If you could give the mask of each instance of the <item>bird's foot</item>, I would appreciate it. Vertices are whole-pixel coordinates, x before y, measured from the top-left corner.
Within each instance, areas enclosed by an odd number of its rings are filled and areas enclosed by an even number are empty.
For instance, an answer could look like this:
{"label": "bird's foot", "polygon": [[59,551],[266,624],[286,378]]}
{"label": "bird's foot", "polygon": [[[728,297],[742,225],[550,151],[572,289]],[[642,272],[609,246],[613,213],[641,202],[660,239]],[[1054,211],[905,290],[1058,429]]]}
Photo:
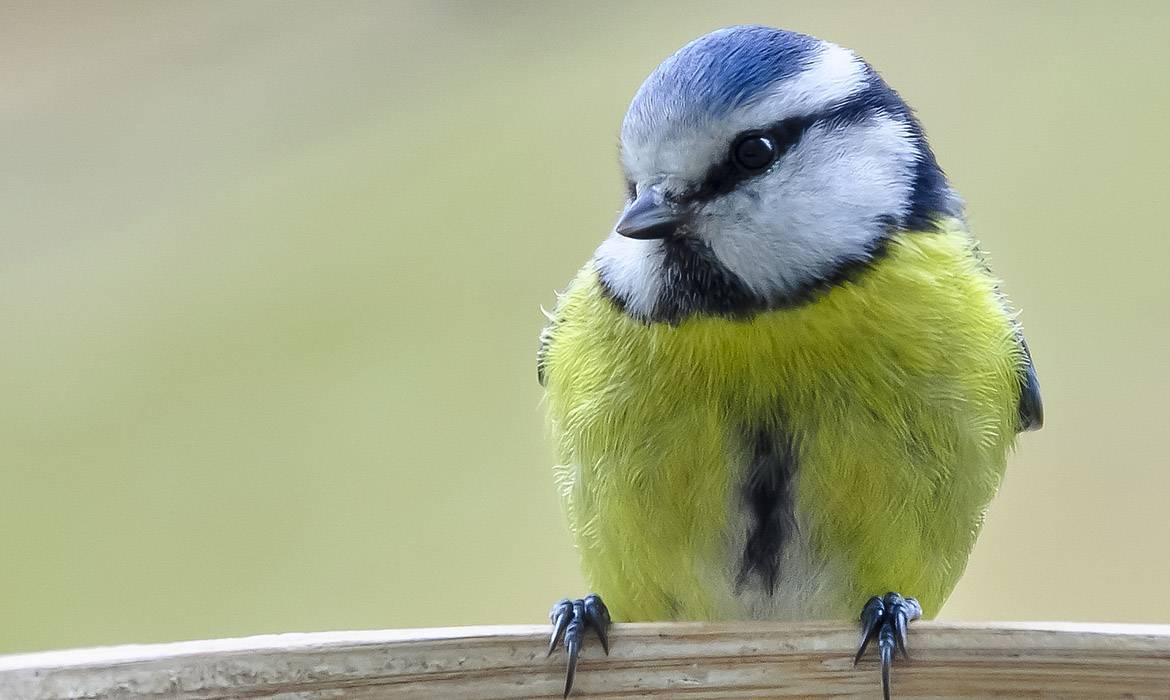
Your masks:
{"label": "bird's foot", "polygon": [[610,653],[607,633],[612,621],[609,612],[599,595],[591,594],[580,600],[563,599],[554,604],[548,615],[553,626],[548,649],[549,656],[563,643],[568,657],[564,693],[564,697],[568,696],[572,688],[578,659],[586,628],[594,629],[606,654]]}
{"label": "bird's foot", "polygon": [[869,599],[864,606],[860,615],[861,629],[861,636],[854,660],[854,666],[862,658],[870,642],[876,638],[881,662],[883,696],[885,700],[890,700],[890,670],[896,651],[905,659],[909,660],[906,645],[908,623],[922,616],[922,607],[915,598],[902,596],[891,591],[881,597],[875,596]]}

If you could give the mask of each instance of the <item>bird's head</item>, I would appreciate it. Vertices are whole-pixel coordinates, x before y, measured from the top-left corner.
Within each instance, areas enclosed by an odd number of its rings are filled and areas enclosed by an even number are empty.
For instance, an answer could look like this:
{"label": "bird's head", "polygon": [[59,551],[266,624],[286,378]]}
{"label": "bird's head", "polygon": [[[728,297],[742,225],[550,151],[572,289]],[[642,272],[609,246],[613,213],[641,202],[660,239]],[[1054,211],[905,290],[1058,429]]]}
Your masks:
{"label": "bird's head", "polygon": [[608,294],[631,314],[643,320],[678,322],[692,314],[743,315],[796,303],[872,261],[895,229],[928,227],[941,216],[961,216],[961,204],[951,190],[909,108],[866,62],[845,48],[801,34],[759,26],[739,26],[716,31],[691,42],[661,64],[638,89],[621,128],[621,158],[628,184],[628,200],[611,236],[599,248],[594,261]]}

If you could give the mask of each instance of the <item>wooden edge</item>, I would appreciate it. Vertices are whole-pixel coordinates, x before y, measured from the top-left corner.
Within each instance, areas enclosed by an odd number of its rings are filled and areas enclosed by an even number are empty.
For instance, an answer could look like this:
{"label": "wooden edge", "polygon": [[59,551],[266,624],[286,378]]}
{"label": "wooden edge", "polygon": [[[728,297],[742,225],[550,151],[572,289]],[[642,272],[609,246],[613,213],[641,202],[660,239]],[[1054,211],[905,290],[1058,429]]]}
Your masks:
{"label": "wooden edge", "polygon": [[[395,698],[418,697],[503,698],[561,697],[565,659],[559,654],[544,658],[548,626],[527,625],[286,634],[150,645],[135,645],[0,656],[0,697],[35,700],[120,697],[215,698]],[[596,642],[585,644],[574,697],[685,696],[691,698],[873,696],[880,680],[873,660],[851,666],[857,628],[841,623],[649,623],[614,625],[611,656],[605,658]],[[1170,697],[1170,625],[1047,623],[966,624],[921,622],[913,624],[910,645],[915,660],[895,666],[894,681],[897,697],[948,696],[954,697],[1021,696],[1050,693],[1065,697]]]}

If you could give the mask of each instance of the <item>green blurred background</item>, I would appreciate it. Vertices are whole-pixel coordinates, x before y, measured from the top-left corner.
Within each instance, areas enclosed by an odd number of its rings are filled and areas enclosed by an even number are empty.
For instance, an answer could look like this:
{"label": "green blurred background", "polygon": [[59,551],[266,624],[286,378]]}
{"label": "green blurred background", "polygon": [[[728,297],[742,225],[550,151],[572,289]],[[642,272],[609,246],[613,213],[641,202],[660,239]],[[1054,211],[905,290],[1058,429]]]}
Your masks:
{"label": "green blurred background", "polygon": [[553,598],[584,591],[553,487],[533,357],[541,312],[603,237],[621,205],[615,134],[632,92],[659,61],[690,38],[729,23],[761,22],[813,33],[855,49],[871,60],[921,113],[940,159],[968,201],[972,223],[1022,312],[1045,392],[1049,426],[1024,438],[963,581],[943,613],[950,619],[1046,619],[1170,622],[1170,445],[1165,408],[1170,381],[1170,234],[1166,223],[1170,177],[1170,3],[834,3],[554,4],[538,3],[24,3],[0,10],[0,651],[292,631],[541,621]]}

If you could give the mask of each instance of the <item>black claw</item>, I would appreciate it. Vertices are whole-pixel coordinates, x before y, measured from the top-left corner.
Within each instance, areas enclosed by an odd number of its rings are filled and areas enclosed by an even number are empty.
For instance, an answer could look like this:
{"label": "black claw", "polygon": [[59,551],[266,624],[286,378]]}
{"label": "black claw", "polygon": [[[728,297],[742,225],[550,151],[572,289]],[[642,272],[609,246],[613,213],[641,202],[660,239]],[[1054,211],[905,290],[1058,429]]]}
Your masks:
{"label": "black claw", "polygon": [[609,611],[600,597],[595,594],[591,594],[582,599],[586,622],[596,633],[606,655],[609,655],[608,629],[611,624],[611,619]]}
{"label": "black claw", "polygon": [[572,617],[572,601],[567,599],[563,599],[555,604],[550,611],[549,615],[550,621],[553,625],[553,629],[550,640],[546,656],[550,656],[560,643],[563,637],[567,627]]}
{"label": "black claw", "polygon": [[567,698],[572,688],[579,656],[583,633],[583,606],[577,600],[574,604],[574,616],[565,633],[565,648],[567,655],[567,661],[566,678],[563,697]]}
{"label": "black claw", "polygon": [[858,649],[854,658],[854,666],[858,663],[863,656],[870,642],[877,636],[885,611],[885,606],[881,597],[873,596],[864,606],[860,617],[861,627],[861,634],[858,644]]}
{"label": "black claw", "polygon": [[903,599],[903,604],[899,618],[899,626],[897,627],[899,648],[905,660],[909,661],[910,657],[907,650],[907,639],[909,622],[920,618],[922,614],[922,607],[915,598],[909,597]]}
{"label": "black claw", "polygon": [[876,638],[880,657],[883,694],[885,700],[890,699],[890,670],[894,659],[899,652],[904,660],[909,660],[906,641],[909,622],[918,619],[922,613],[921,605],[913,598],[906,598],[894,592],[890,592],[881,597],[872,597],[864,606],[860,617],[861,627],[861,636],[858,650],[854,659],[854,665],[861,659],[870,642]]}
{"label": "black claw", "polygon": [[575,600],[563,599],[554,605],[549,616],[553,626],[548,652],[549,656],[562,642],[567,654],[567,664],[564,697],[568,697],[572,689],[581,648],[586,628],[592,629],[597,635],[606,654],[609,654],[608,629],[611,624],[611,618],[607,608],[600,597],[595,594],[591,594],[582,599]]}
{"label": "black claw", "polygon": [[895,635],[888,619],[882,624],[878,639],[878,644],[881,667],[882,687],[884,700],[890,700],[890,670],[894,656],[895,644]]}

